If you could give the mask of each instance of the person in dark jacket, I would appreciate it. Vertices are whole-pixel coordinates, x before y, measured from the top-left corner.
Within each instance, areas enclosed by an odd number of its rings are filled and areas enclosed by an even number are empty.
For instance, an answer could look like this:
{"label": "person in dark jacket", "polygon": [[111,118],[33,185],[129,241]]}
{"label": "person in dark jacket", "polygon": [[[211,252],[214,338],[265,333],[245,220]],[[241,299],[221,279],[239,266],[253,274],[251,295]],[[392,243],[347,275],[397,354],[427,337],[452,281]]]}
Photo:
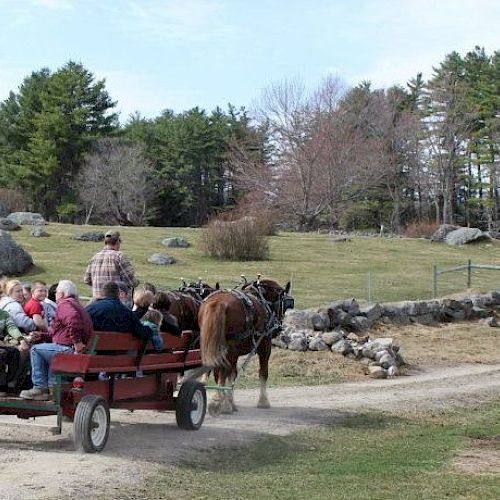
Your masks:
{"label": "person in dark jacket", "polygon": [[88,305],[86,309],[92,320],[93,326],[95,331],[123,332],[130,332],[140,339],[147,340],[152,338],[153,332],[149,327],[142,324],[135,313],[119,301],[119,286],[114,282],[107,282],[103,288],[104,298],[98,299]]}

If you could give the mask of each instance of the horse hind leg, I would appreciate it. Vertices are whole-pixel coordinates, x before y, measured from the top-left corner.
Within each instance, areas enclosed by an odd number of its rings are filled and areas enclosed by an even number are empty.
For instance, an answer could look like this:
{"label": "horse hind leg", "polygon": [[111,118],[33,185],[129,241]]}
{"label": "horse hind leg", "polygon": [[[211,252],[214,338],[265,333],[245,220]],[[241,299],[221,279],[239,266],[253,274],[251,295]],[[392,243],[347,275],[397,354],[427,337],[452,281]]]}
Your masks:
{"label": "horse hind leg", "polygon": [[[226,390],[228,389],[220,391],[222,393],[221,406],[221,414],[233,414],[232,395],[233,390]],[[232,379],[230,375],[225,374],[221,377],[219,385],[225,388],[226,382],[230,383]]]}
{"label": "horse hind leg", "polygon": [[258,352],[259,360],[259,374],[260,388],[259,399],[257,404],[257,408],[265,409],[270,408],[270,404],[267,392],[268,368],[269,361],[271,350],[271,346],[270,341],[266,342],[267,339],[262,342]]}
{"label": "horse hind leg", "polygon": [[[219,416],[221,413],[222,401],[224,397],[224,391],[220,390],[216,390],[213,396],[208,404],[207,408],[210,416],[215,417]],[[219,369],[214,369],[214,374],[215,382],[218,383],[220,379]]]}
{"label": "horse hind leg", "polygon": [[[232,409],[232,412],[236,412],[239,410],[238,409],[234,401],[234,389],[230,391],[227,391],[227,396],[231,405]],[[229,379],[229,383],[232,385],[237,376],[237,372],[236,371],[232,373],[230,378]]]}

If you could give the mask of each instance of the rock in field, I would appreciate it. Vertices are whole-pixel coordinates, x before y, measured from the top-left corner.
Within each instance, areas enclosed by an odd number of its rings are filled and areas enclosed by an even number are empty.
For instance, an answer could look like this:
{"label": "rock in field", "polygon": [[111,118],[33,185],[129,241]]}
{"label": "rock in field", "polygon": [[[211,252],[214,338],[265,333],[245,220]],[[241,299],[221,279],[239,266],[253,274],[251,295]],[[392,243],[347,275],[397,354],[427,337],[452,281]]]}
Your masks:
{"label": "rock in field", "polygon": [[148,262],[158,265],[171,265],[175,263],[176,261],[174,257],[168,255],[155,253],[148,258]]}
{"label": "rock in field", "polygon": [[45,224],[45,221],[41,214],[37,213],[27,212],[13,212],[7,216],[8,219],[14,222],[19,225]]}
{"label": "rock in field", "polygon": [[0,230],[0,275],[16,275],[25,273],[33,264],[33,260],[30,254],[14,241],[8,232]]}

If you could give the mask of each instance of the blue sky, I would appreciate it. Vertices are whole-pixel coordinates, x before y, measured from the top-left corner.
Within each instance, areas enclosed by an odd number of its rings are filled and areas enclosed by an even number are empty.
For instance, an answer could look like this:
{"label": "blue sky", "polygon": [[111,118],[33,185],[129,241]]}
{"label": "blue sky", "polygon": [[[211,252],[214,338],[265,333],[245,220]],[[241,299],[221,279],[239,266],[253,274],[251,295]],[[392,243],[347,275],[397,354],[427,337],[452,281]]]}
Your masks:
{"label": "blue sky", "polygon": [[177,0],[0,0],[0,100],[5,99],[30,72],[45,66],[55,70],[70,59],[81,63],[99,78],[105,78],[112,98],[117,101],[122,123],[136,109],[149,118],[168,108],[179,112],[197,106],[210,110],[218,105],[225,108],[228,102],[250,108],[266,86],[288,79],[299,78],[312,88],[329,74],[336,75],[349,86],[368,79],[377,87],[403,84],[421,70],[427,79],[445,55],[454,50],[464,54],[476,45],[484,46],[489,54],[500,49],[500,0],[308,0]]}

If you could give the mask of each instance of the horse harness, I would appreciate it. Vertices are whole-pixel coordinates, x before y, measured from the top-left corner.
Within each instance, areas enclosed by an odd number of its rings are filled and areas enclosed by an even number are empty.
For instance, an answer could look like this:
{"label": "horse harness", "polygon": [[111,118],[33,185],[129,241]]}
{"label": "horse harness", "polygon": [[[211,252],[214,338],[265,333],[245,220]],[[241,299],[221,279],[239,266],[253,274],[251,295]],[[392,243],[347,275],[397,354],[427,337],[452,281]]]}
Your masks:
{"label": "horse harness", "polygon": [[272,337],[281,325],[276,315],[269,305],[269,304],[258,289],[257,290],[259,296],[255,297],[264,308],[267,318],[266,324],[264,330],[260,332],[255,331],[254,327],[255,315],[254,304],[249,295],[237,289],[230,290],[222,290],[214,292],[215,293],[223,292],[224,291],[233,294],[239,301],[242,306],[245,316],[245,328],[243,332],[231,333],[227,334],[227,341],[241,341],[251,336],[254,337],[254,345],[256,341],[255,337],[259,337],[259,345],[261,339],[267,336]]}

